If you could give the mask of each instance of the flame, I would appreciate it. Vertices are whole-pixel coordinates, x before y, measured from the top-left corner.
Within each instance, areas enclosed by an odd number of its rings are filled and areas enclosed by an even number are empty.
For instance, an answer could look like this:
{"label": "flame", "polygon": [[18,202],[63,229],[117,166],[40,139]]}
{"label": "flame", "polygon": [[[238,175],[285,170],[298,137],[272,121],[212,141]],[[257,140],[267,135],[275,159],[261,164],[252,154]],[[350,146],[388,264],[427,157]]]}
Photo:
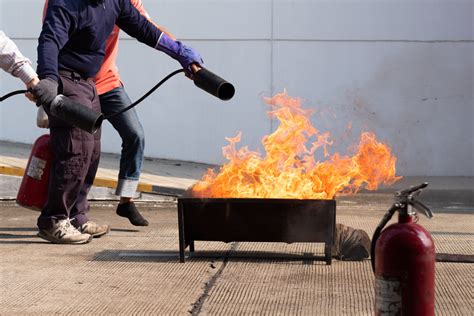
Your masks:
{"label": "flame", "polygon": [[[376,190],[380,184],[391,184],[401,178],[396,176],[396,159],[388,146],[378,141],[374,133],[366,132],[361,135],[356,154],[351,157],[343,156],[338,153],[329,156],[328,149],[333,143],[329,132],[320,132],[311,124],[310,117],[313,111],[301,108],[301,99],[291,97],[284,93],[280,93],[271,98],[265,98],[266,103],[272,108],[269,115],[278,119],[280,124],[275,132],[264,137],[262,141],[266,154],[265,156],[250,150],[245,146],[239,149],[235,148],[241,140],[241,132],[232,138],[225,138],[230,143],[223,148],[223,155],[229,161],[221,167],[218,173],[210,169],[192,189],[192,195],[196,197],[219,198],[271,198],[306,199],[332,199],[338,193],[355,193],[361,189]],[[315,161],[315,152],[322,149],[325,161]]]}

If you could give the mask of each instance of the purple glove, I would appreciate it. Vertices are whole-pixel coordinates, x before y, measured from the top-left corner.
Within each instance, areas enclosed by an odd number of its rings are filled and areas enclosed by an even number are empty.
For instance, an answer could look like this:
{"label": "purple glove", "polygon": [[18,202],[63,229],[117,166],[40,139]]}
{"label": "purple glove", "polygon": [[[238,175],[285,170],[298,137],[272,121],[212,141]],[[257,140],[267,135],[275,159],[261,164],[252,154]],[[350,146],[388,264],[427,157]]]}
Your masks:
{"label": "purple glove", "polygon": [[37,106],[43,105],[49,108],[51,101],[57,96],[58,92],[58,83],[54,80],[50,78],[46,78],[41,80],[37,85],[32,88],[32,92],[37,100]]}
{"label": "purple glove", "polygon": [[177,61],[181,64],[185,71],[188,76],[192,77],[193,72],[191,68],[191,64],[197,64],[201,66],[203,62],[201,55],[195,50],[191,47],[185,45],[179,41],[176,41],[172,39],[163,32],[156,48],[159,50],[164,52]]}

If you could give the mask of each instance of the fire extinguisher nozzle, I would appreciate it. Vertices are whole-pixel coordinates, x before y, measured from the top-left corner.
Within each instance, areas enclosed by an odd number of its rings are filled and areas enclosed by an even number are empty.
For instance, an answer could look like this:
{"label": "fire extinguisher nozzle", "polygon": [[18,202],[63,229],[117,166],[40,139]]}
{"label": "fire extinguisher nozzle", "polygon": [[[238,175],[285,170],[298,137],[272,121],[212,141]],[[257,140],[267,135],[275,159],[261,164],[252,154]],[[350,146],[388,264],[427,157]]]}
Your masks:
{"label": "fire extinguisher nozzle", "polygon": [[89,108],[62,95],[58,95],[51,103],[50,108],[51,113],[55,116],[74,126],[86,131],[92,134],[96,132],[101,126],[105,116],[101,113],[96,112]]}
{"label": "fire extinguisher nozzle", "polygon": [[235,93],[235,89],[233,85],[224,79],[204,68],[202,68],[194,74],[194,82],[196,86],[211,94],[224,101],[228,101],[233,97]]}

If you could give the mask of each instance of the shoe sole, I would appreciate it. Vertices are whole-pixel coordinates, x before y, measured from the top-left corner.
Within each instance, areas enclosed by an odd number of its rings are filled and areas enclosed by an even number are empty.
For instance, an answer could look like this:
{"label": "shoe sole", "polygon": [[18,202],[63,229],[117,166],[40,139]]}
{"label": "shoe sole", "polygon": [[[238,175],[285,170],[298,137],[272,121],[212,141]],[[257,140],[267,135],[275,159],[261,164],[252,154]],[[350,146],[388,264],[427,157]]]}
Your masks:
{"label": "shoe sole", "polygon": [[43,239],[53,243],[56,244],[84,244],[89,243],[92,239],[94,237],[90,236],[88,240],[82,241],[73,242],[69,241],[63,242],[62,241],[51,237],[47,235],[40,232],[38,232],[37,236]]}

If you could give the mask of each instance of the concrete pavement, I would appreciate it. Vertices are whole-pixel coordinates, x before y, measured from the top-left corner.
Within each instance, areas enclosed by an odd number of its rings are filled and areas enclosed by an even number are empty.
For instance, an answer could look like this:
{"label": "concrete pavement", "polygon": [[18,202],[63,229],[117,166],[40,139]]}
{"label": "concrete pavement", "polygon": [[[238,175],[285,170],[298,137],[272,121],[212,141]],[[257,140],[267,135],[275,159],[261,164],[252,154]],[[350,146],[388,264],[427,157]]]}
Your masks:
{"label": "concrete pavement", "polygon": [[[93,203],[91,219],[112,224],[112,232],[85,245],[54,245],[37,238],[35,224],[38,213],[18,207],[12,202],[2,202],[0,215],[1,287],[0,315],[46,315],[57,314],[80,315],[261,315],[373,315],[373,277],[369,261],[357,262],[334,261],[330,267],[323,262],[311,259],[309,255],[322,256],[323,244],[299,243],[294,244],[264,243],[248,243],[196,242],[196,252],[183,263],[179,263],[178,252],[177,210],[174,202],[139,203],[139,207],[151,226],[139,228],[131,226],[126,220],[115,215],[113,202]],[[437,262],[436,267],[436,315],[469,315],[472,311],[472,264]],[[432,234],[438,252],[473,255],[472,242],[474,227],[474,214],[445,212],[435,205],[438,212],[432,220],[420,217],[420,221]],[[371,235],[393,198],[388,194],[364,194],[351,197],[341,197],[337,202],[337,222],[364,229]]]}

